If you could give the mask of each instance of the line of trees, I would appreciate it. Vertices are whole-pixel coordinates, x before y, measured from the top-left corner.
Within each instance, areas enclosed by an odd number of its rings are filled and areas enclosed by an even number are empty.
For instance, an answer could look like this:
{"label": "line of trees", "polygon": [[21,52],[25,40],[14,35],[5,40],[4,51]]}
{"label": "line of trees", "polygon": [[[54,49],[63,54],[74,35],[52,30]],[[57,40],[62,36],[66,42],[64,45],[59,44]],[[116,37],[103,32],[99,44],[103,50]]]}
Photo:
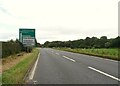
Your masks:
{"label": "line of trees", "polygon": [[115,38],[108,39],[107,36],[103,36],[99,38],[95,37],[90,37],[92,38],[88,37],[84,38],[86,39],[82,39],[70,41],[71,40],[67,41],[51,41],[53,42],[46,41],[43,45],[43,47],[51,47],[49,48],[58,47],[75,48],[120,48],[120,36],[119,36]]}

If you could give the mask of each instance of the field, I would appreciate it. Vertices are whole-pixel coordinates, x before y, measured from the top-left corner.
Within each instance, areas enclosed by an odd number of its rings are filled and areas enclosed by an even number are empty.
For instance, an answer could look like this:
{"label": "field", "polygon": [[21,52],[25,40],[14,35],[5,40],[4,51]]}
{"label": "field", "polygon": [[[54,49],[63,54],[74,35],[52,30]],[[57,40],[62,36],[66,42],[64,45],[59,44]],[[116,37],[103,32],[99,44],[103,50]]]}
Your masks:
{"label": "field", "polygon": [[97,56],[104,58],[106,58],[116,60],[120,60],[119,52],[120,50],[116,48],[114,49],[104,49],[106,48],[98,49],[78,49],[64,48],[57,48],[57,49],[71,52],[77,53],[90,55]]}
{"label": "field", "polygon": [[2,83],[5,84],[13,84],[24,83],[24,81],[23,80],[27,72],[31,66],[32,66],[38,55],[39,51],[38,49],[35,49],[30,53],[22,56],[21,58],[24,58],[21,60],[15,65],[6,70],[2,73]]}

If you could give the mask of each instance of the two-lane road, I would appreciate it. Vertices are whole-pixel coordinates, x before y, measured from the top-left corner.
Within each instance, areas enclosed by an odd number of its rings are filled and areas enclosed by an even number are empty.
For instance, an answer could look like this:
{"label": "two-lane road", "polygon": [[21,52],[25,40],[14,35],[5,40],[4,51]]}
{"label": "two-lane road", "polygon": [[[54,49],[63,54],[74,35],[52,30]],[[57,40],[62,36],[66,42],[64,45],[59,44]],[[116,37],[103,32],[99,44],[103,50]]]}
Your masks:
{"label": "two-lane road", "polygon": [[44,48],[40,50],[40,54],[38,59],[35,65],[30,74],[30,78],[32,76],[29,81],[33,81],[30,83],[43,84],[118,84],[118,83],[120,80],[118,77],[118,62],[116,61],[104,59],[98,58],[100,57],[91,56],[80,54],[73,53],[69,52],[52,49],[46,48]]}

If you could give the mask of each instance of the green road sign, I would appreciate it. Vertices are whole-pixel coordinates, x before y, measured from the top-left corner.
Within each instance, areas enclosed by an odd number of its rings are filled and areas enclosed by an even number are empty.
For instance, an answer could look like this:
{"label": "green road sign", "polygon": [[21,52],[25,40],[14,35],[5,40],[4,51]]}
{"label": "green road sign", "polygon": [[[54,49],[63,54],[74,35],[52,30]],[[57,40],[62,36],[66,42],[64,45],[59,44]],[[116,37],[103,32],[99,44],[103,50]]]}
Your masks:
{"label": "green road sign", "polygon": [[31,29],[23,28],[19,28],[19,40],[22,44],[23,43],[24,46],[35,46],[35,29]]}

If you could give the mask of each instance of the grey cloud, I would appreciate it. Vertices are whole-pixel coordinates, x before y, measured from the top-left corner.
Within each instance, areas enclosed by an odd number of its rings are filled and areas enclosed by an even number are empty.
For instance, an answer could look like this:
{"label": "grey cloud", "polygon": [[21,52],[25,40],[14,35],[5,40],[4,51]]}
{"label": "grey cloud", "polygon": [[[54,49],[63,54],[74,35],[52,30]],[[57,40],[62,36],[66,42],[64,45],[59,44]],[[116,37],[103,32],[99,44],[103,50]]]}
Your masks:
{"label": "grey cloud", "polygon": [[18,34],[16,33],[0,33],[0,41],[4,41],[8,40],[13,39],[13,40],[18,39]]}
{"label": "grey cloud", "polygon": [[0,6],[0,10],[4,13],[9,15],[11,16],[13,15],[9,12],[8,11],[8,10]]}
{"label": "grey cloud", "polygon": [[[84,28],[58,28],[52,27],[54,28],[50,27],[52,28],[42,28],[41,30],[47,34],[52,35],[58,35],[56,34],[60,35],[58,34],[67,35],[73,34],[74,36],[74,34],[77,35],[84,34],[88,35],[89,34],[90,35],[94,34],[92,35],[96,35],[100,33],[108,32],[108,27],[107,29],[105,28],[106,29],[95,28],[97,29],[93,28],[92,30]],[[110,29],[111,29],[111,28],[110,27]]]}
{"label": "grey cloud", "polygon": [[[42,30],[40,34],[39,33],[40,37],[38,37],[38,40],[44,40],[44,43],[46,41],[50,41],[50,40],[54,41],[58,40],[62,41],[63,40],[70,40],[85,39],[87,37],[94,37],[92,36],[100,37],[104,35],[105,36],[109,36],[110,38],[110,34],[112,35],[114,35],[110,33],[113,33],[113,31],[108,31],[108,27],[107,29],[102,29],[98,28],[97,30],[97,28],[93,30],[88,29],[84,29],[72,28],[57,28],[53,27],[55,28],[51,27],[53,28],[42,28],[41,30]],[[60,38],[63,37],[62,39]],[[39,30],[40,32],[40,28]]]}

